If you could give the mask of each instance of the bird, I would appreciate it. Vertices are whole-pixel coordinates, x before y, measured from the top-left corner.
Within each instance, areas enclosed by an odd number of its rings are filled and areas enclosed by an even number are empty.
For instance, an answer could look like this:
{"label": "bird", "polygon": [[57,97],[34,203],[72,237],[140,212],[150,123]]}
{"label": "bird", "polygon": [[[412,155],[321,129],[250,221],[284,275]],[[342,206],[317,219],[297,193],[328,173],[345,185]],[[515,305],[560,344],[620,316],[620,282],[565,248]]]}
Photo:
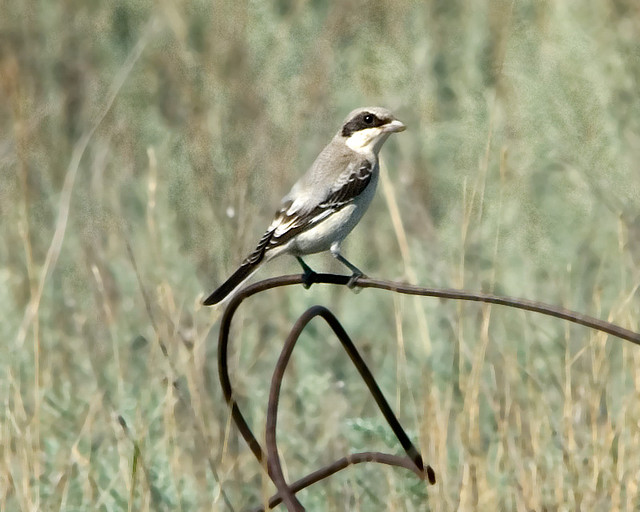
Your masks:
{"label": "bird", "polygon": [[207,306],[219,303],[231,296],[263,263],[283,254],[295,256],[303,269],[306,281],[314,273],[301,256],[328,251],[353,273],[348,284],[352,286],[356,279],[364,274],[341,254],[340,246],[344,239],[360,221],[373,199],[379,178],[379,152],[384,143],[392,133],[404,131],[407,127],[394,116],[390,110],[380,107],[366,107],[354,110],[346,117],[341,127],[329,143],[320,153],[309,169],[293,186],[288,194],[284,196],[274,218],[255,248],[228,279],[202,302]]}

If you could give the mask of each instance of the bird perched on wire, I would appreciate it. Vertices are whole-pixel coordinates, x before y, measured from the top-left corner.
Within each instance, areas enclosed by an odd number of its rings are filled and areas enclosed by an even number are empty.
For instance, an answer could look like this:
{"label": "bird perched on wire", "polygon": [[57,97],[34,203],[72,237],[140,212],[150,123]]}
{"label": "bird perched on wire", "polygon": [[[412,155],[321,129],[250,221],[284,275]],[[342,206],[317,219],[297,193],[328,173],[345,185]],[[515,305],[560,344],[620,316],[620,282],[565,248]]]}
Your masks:
{"label": "bird perched on wire", "polygon": [[341,128],[319,155],[310,168],[283,199],[275,217],[253,251],[233,274],[204,301],[204,305],[217,304],[226,298],[257,270],[262,263],[282,254],[289,254],[295,256],[303,268],[306,277],[314,273],[302,260],[302,256],[329,250],[333,256],[352,271],[351,283],[364,274],[358,268],[341,255],[340,244],[362,218],[374,195],[379,175],[378,152],[391,133],[404,131],[406,127],[389,110],[379,107],[368,107],[354,110],[346,118]]}

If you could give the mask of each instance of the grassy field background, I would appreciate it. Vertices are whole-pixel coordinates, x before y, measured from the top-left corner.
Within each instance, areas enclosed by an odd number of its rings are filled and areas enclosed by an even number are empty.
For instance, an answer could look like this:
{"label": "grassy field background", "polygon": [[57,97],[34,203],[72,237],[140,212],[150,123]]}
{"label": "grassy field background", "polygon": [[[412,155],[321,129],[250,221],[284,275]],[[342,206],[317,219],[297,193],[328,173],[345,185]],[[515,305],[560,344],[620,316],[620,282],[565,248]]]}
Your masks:
{"label": "grassy field background", "polygon": [[[0,334],[0,510],[227,510],[221,490],[238,511],[262,502],[274,489],[229,421],[216,376],[216,343],[221,311],[198,305],[253,247],[289,186],[303,173],[352,108],[378,104],[391,108],[409,129],[388,141],[381,154],[386,174],[371,210],[345,244],[345,255],[374,277],[505,294],[554,303],[640,330],[640,6],[635,0],[426,2],[183,1],[43,2],[4,0],[0,20]],[[640,502],[640,347],[559,321],[502,308],[319,286],[272,291],[251,299],[235,318],[232,365],[239,399],[257,433],[263,432],[268,382],[282,342],[293,322],[310,304],[330,306],[358,345],[402,422],[437,473],[438,485],[430,487],[405,470],[361,464],[299,494],[308,510],[639,510]],[[278,437],[288,479],[293,480],[353,450],[401,451],[328,328],[318,323],[304,333],[284,381]],[[266,265],[258,277],[300,272],[292,257]],[[316,270],[343,271],[327,254],[307,259]]]}

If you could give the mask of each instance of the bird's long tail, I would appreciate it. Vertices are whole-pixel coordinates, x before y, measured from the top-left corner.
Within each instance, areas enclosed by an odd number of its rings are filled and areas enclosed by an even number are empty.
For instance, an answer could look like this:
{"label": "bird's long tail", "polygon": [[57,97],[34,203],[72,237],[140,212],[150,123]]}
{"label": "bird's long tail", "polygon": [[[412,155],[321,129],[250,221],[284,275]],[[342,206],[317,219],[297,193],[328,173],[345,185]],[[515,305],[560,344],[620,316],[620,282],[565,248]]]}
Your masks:
{"label": "bird's long tail", "polygon": [[202,303],[207,306],[208,306],[217,304],[225,299],[255,272],[260,265],[261,261],[252,262],[246,259],[241,266],[220,286]]}
{"label": "bird's long tail", "polygon": [[276,256],[282,252],[281,250],[273,250],[271,241],[275,231],[275,227],[270,227],[264,234],[260,240],[255,250],[247,257],[236,271],[219,287],[202,303],[207,306],[217,304],[229,296],[251,276],[259,267],[264,260],[268,260]]}

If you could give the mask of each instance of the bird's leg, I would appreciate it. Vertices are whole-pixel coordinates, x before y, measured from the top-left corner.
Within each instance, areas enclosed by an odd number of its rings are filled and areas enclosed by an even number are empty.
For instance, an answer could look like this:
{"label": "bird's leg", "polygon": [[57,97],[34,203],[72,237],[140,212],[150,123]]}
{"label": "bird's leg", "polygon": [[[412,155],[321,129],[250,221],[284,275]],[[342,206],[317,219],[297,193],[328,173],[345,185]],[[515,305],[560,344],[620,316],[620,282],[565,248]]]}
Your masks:
{"label": "bird's leg", "polygon": [[296,257],[297,260],[302,267],[303,271],[303,288],[308,289],[315,281],[316,273],[303,261],[301,257],[297,256]]}
{"label": "bird's leg", "polygon": [[364,273],[340,254],[340,249],[339,244],[333,244],[330,249],[331,253],[335,258],[346,266],[352,271],[352,275],[347,284],[350,289],[354,289],[357,279],[361,277],[366,277]]}

